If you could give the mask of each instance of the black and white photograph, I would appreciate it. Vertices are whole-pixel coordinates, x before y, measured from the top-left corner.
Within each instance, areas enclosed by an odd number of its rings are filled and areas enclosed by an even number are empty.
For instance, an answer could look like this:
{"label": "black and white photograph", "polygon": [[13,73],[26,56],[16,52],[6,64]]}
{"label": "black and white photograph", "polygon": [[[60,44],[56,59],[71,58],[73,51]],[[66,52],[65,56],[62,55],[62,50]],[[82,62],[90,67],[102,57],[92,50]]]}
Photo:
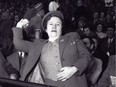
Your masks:
{"label": "black and white photograph", "polygon": [[116,54],[115,49],[116,49],[115,45],[116,35],[116,4],[115,0],[0,0],[0,87],[116,87]]}

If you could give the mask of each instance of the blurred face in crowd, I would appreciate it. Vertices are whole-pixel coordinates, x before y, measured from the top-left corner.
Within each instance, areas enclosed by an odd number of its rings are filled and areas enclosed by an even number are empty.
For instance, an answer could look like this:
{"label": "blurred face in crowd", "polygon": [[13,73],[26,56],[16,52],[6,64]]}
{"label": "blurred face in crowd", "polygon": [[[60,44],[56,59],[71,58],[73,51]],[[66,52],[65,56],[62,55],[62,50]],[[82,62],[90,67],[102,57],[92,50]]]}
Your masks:
{"label": "blurred face in crowd", "polygon": [[82,0],[78,0],[77,2],[77,6],[82,6],[83,5],[83,1]]}
{"label": "blurred face in crowd", "polygon": [[114,29],[109,27],[109,29],[108,27],[106,32],[108,37],[111,38],[114,36]]}
{"label": "blurred face in crowd", "polygon": [[89,36],[90,32],[91,32],[89,28],[88,27],[84,29],[84,35]]}
{"label": "blurred face in crowd", "polygon": [[103,28],[102,24],[98,24],[97,27],[97,32],[101,32],[103,29]]}
{"label": "blurred face in crowd", "polygon": [[107,14],[106,17],[107,20],[111,20],[112,18],[111,14]]}
{"label": "blurred face in crowd", "polygon": [[79,28],[83,28],[85,26],[85,22],[83,20],[79,20],[78,25]]}
{"label": "blurred face in crowd", "polygon": [[101,18],[105,16],[104,12],[101,12],[100,16]]}
{"label": "blurred face in crowd", "polygon": [[49,21],[48,19],[47,26],[47,27],[46,31],[50,39],[51,38],[59,38],[62,32],[62,22],[60,18],[58,17],[51,17]]}
{"label": "blurred face in crowd", "polygon": [[10,19],[14,19],[14,13],[11,12],[10,15]]}
{"label": "blurred face in crowd", "polygon": [[17,21],[19,21],[19,16],[17,15],[15,15],[15,21],[19,22]]}
{"label": "blurred face in crowd", "polygon": [[93,15],[94,18],[99,18],[99,16],[98,12],[95,12]]}
{"label": "blurred face in crowd", "polygon": [[4,19],[9,19],[9,13],[5,12],[3,14],[2,12],[1,19],[6,20]]}

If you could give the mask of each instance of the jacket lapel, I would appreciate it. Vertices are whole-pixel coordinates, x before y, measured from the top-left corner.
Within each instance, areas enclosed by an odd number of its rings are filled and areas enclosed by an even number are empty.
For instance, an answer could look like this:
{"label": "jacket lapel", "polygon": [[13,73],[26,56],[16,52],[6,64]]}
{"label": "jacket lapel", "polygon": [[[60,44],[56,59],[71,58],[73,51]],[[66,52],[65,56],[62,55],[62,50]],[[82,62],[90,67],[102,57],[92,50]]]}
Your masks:
{"label": "jacket lapel", "polygon": [[33,68],[37,63],[40,57],[41,51],[43,47],[46,42],[47,41],[39,41],[36,47],[35,45],[32,50],[30,50],[26,63],[23,73],[22,78],[20,79],[24,80],[25,80],[25,79],[28,74]]}
{"label": "jacket lapel", "polygon": [[62,36],[59,41],[59,46],[60,56],[62,59],[62,55],[67,41],[68,41],[69,35],[68,37],[64,36],[66,37]]}
{"label": "jacket lapel", "polygon": [[[18,61],[16,64],[16,65],[19,71],[20,69],[20,64],[19,60],[20,62],[19,57],[19,53],[17,51],[14,55],[15,58],[16,56],[15,61]],[[16,59],[17,59],[18,60],[16,60]]]}
{"label": "jacket lapel", "polygon": [[7,60],[10,61],[10,62],[19,72],[20,68],[19,57],[18,51],[14,53],[10,56],[11,58]]}

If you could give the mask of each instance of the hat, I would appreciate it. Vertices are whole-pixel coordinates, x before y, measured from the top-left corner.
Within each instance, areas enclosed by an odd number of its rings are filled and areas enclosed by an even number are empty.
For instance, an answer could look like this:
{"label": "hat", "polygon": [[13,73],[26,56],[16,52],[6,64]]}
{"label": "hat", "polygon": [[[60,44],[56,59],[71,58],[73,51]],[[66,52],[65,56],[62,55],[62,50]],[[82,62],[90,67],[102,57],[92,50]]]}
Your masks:
{"label": "hat", "polygon": [[[51,11],[49,12],[44,16],[42,20],[42,24],[40,25],[42,25],[42,29],[45,30],[47,21],[48,21],[48,18],[50,18],[54,16],[58,17],[63,21],[64,21],[64,17],[62,13],[59,11]],[[63,23],[63,22],[62,21],[62,23]]]}

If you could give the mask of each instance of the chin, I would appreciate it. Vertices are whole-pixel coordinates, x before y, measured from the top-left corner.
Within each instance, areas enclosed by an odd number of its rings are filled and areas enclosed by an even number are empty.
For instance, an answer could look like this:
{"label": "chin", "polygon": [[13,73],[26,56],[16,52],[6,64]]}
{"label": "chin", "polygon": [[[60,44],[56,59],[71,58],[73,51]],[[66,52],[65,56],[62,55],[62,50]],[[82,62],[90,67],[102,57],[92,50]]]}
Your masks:
{"label": "chin", "polygon": [[51,37],[57,37],[57,35],[51,35]]}
{"label": "chin", "polygon": [[51,37],[52,36],[54,37],[58,35],[55,33],[51,33]]}

